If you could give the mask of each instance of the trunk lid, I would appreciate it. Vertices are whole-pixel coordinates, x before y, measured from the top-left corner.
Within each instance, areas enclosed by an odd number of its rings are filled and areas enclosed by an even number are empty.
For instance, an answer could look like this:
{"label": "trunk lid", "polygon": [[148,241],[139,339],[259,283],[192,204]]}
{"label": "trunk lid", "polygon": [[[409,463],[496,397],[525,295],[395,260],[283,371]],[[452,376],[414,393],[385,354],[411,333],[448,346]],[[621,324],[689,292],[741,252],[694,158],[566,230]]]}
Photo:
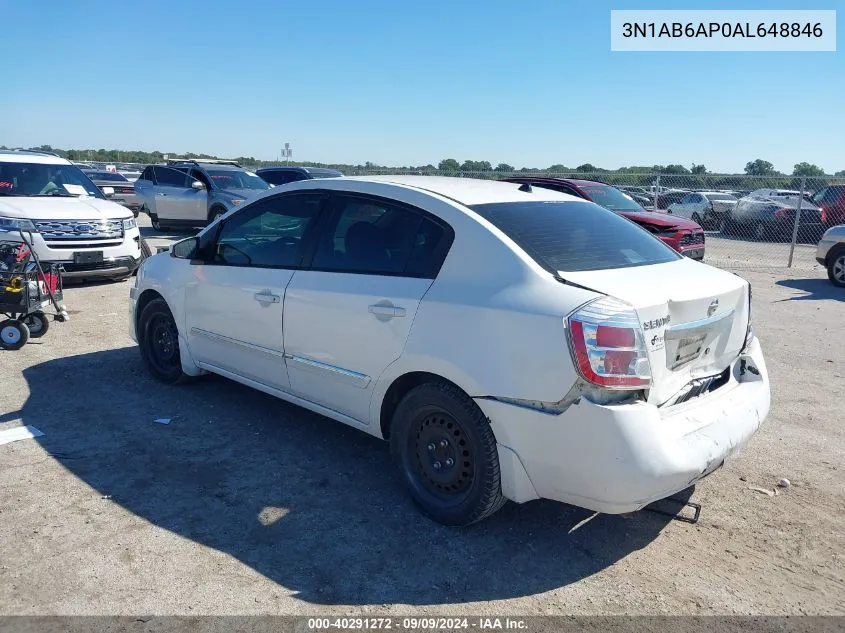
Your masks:
{"label": "trunk lid", "polygon": [[651,368],[653,385],[649,394],[649,401],[658,404],[664,403],[695,379],[719,374],[737,358],[744,344],[748,322],[748,283],[738,276],[686,258],[677,261],[653,265],[607,270],[559,273],[562,278],[629,303],[637,313]]}

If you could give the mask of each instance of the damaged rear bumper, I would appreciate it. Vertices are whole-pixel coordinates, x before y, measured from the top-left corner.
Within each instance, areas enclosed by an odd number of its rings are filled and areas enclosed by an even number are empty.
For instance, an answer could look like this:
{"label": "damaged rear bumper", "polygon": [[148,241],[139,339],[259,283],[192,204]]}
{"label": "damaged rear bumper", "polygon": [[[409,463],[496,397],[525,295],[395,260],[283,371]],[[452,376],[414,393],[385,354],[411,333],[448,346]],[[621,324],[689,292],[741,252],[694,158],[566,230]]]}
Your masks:
{"label": "damaged rear bumper", "polygon": [[770,390],[768,374],[758,340],[754,339],[748,350],[733,364],[729,381],[718,389],[677,405],[659,407],[644,402],[616,405],[597,405],[584,398],[557,416],[488,399],[476,400],[489,419],[500,447],[503,491],[512,500],[521,502],[538,497],[561,501],[604,513],[622,513],[634,511],[686,488],[718,468],[748,441],[768,415],[770,404]]}

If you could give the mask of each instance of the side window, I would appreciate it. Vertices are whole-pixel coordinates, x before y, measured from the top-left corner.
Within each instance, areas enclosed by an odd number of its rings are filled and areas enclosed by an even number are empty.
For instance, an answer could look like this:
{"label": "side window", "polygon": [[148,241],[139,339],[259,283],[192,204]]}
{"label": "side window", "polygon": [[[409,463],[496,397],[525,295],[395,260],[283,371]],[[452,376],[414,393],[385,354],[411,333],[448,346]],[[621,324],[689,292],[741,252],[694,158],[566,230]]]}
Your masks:
{"label": "side window", "polygon": [[177,187],[187,187],[187,176],[184,172],[174,169],[156,166],[155,169],[155,177],[158,185]]}
{"label": "side window", "polygon": [[447,230],[422,214],[406,207],[378,200],[348,196],[339,196],[328,231],[320,239],[312,264],[313,269],[366,274],[401,275],[420,277],[435,277],[451,242],[451,230],[446,244]]}
{"label": "side window", "polygon": [[300,265],[311,233],[310,229],[315,225],[323,196],[319,194],[300,194],[267,199],[246,207],[225,221],[218,235],[212,260],[215,264],[257,267],[296,267]]}
{"label": "side window", "polygon": [[683,198],[680,202],[682,204],[688,204],[694,202],[693,198],[695,197],[691,194],[689,194]]}
{"label": "side window", "polygon": [[139,177],[139,180],[143,180],[153,182],[155,182],[153,174],[154,168],[151,166],[147,166]]}
{"label": "side window", "polygon": [[198,180],[206,186],[206,190],[211,188],[209,180],[200,170],[195,169],[191,169],[189,173],[189,185],[191,180]]}

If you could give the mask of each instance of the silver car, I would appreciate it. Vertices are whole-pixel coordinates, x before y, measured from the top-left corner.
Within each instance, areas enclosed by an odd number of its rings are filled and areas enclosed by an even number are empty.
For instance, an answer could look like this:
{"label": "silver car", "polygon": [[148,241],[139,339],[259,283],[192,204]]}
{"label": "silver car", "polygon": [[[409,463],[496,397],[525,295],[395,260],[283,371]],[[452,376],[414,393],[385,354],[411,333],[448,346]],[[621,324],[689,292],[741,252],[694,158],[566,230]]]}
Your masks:
{"label": "silver car", "polygon": [[179,227],[203,227],[222,215],[272,187],[258,176],[233,162],[196,160],[198,161],[177,161],[164,165],[149,165],[135,183],[135,190],[142,199],[142,210],[149,215],[153,228],[158,231]]}
{"label": "silver car", "polygon": [[692,220],[704,228],[717,228],[721,226],[724,219],[730,214],[737,202],[737,198],[729,194],[713,191],[701,191],[688,193],[681,201],[671,204],[668,209],[669,213]]}
{"label": "silver car", "polygon": [[822,265],[826,267],[830,281],[836,286],[841,287],[845,287],[845,225],[839,225],[830,228],[823,235],[817,247],[816,260]]}

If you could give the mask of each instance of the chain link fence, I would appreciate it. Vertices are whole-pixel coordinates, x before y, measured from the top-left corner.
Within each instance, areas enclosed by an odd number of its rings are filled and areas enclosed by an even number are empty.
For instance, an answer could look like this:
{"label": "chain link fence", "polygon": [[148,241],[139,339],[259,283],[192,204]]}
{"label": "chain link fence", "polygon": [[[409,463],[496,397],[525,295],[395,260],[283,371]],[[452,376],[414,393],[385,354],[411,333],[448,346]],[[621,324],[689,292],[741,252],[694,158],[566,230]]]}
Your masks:
{"label": "chain link fence", "polygon": [[[664,215],[677,224],[696,223],[705,231],[705,262],[729,269],[766,269],[789,268],[808,270],[819,266],[815,260],[816,245],[825,228],[845,222],[845,177],[814,177],[705,174],[666,174],[599,172],[595,173],[518,171],[514,172],[485,171],[479,172],[379,168],[341,168],[346,176],[381,175],[430,175],[498,180],[515,177],[557,179],[562,190],[574,190],[581,195],[591,196],[590,182],[604,183],[622,191],[628,197],[614,202],[605,196],[594,201],[612,208],[626,206]],[[146,165],[121,163],[116,165],[119,171],[141,172]],[[243,166],[252,170],[258,166]]]}

